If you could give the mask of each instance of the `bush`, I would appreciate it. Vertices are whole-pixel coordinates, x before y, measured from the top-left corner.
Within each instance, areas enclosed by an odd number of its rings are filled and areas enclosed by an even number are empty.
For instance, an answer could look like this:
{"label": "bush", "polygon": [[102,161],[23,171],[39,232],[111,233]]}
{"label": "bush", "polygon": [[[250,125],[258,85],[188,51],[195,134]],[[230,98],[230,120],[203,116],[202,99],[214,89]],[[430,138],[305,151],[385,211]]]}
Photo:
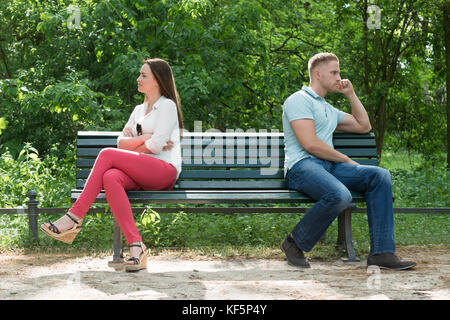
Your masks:
{"label": "bush", "polygon": [[35,189],[40,207],[62,207],[70,205],[70,190],[74,183],[75,179],[74,154],[73,149],[67,148],[63,150],[67,157],[60,159],[53,154],[61,152],[59,146],[55,145],[51,148],[50,153],[41,159],[37,150],[28,143],[24,146],[15,160],[8,150],[0,156],[0,207],[4,208],[25,206],[28,199],[28,192]]}

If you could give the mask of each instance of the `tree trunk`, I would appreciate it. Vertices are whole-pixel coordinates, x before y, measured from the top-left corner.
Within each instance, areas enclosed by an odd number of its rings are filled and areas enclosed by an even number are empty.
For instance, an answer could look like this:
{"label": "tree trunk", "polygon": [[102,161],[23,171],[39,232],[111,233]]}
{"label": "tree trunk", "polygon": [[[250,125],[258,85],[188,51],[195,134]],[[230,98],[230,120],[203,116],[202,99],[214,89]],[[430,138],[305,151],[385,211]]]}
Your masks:
{"label": "tree trunk", "polygon": [[443,9],[443,15],[444,35],[445,43],[446,65],[446,96],[447,126],[447,170],[450,170],[450,1],[447,0],[444,4]]}
{"label": "tree trunk", "polygon": [[386,126],[386,106],[387,98],[386,96],[382,96],[380,101],[377,107],[378,107],[375,113],[374,120],[375,118],[374,125],[374,130],[376,141],[376,145],[378,157],[379,160],[381,160],[383,144],[385,134]]}

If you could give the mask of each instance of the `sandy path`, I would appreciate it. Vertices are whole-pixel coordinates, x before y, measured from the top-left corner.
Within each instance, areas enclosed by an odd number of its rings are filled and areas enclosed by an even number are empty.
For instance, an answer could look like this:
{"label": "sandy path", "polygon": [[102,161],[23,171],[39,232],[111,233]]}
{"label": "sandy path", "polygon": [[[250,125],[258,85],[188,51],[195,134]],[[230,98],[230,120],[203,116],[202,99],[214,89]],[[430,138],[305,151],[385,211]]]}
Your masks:
{"label": "sandy path", "polygon": [[215,300],[242,299],[254,300],[265,299],[443,299],[450,300],[450,250],[442,246],[432,248],[404,247],[398,249],[399,256],[406,260],[411,259],[417,262],[418,266],[412,270],[400,272],[372,270],[366,268],[366,261],[346,264],[339,260],[333,261],[311,261],[311,269],[300,269],[290,266],[283,259],[243,259],[225,260],[187,257],[171,252],[163,252],[149,257],[149,269],[136,273],[128,273],[108,268],[109,255],[86,256],[71,254],[18,254],[4,253],[0,255],[0,299],[146,299],[211,299]]}

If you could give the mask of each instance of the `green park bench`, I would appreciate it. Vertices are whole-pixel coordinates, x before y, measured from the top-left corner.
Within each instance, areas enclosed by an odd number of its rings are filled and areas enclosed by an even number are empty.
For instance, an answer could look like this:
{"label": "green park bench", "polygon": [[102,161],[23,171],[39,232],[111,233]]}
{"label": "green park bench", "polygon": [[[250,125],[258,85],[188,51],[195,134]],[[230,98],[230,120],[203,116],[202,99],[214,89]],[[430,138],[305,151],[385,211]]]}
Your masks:
{"label": "green park bench", "polygon": [[[312,198],[296,191],[288,189],[284,179],[284,142],[283,133],[275,132],[194,132],[185,133],[181,143],[183,160],[182,171],[172,191],[128,191],[127,194],[131,204],[180,204],[184,206],[153,209],[161,213],[174,212],[201,213],[304,213],[308,209],[303,205],[315,202]],[[108,147],[116,147],[116,141],[120,132],[79,131],[77,139],[76,188],[71,191],[71,201],[74,202],[79,197],[96,158],[101,149]],[[333,139],[335,148],[361,164],[378,165],[375,138],[373,134],[355,134],[335,133]],[[352,193],[354,205],[344,211],[338,218],[338,243],[347,253],[348,257],[343,261],[359,261],[355,254],[352,241],[351,214],[357,203],[366,202],[362,194]],[[122,253],[122,242],[120,228],[115,220],[114,225],[114,245],[113,264],[121,261]],[[98,196],[95,203],[107,203],[103,190]],[[291,204],[290,208],[278,205]],[[228,206],[213,206],[227,204]]]}

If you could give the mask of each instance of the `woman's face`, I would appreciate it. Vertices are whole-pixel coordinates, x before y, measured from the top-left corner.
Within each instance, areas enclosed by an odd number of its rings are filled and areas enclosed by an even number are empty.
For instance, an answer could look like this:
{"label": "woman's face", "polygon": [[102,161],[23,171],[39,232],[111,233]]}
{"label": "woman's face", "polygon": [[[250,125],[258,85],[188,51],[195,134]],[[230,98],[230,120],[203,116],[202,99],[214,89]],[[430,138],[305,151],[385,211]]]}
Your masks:
{"label": "woman's face", "polygon": [[157,93],[159,90],[159,86],[152,72],[151,71],[150,66],[146,63],[144,63],[140,71],[140,75],[137,79],[138,87],[138,91],[147,95],[151,94],[151,93],[156,91]]}

